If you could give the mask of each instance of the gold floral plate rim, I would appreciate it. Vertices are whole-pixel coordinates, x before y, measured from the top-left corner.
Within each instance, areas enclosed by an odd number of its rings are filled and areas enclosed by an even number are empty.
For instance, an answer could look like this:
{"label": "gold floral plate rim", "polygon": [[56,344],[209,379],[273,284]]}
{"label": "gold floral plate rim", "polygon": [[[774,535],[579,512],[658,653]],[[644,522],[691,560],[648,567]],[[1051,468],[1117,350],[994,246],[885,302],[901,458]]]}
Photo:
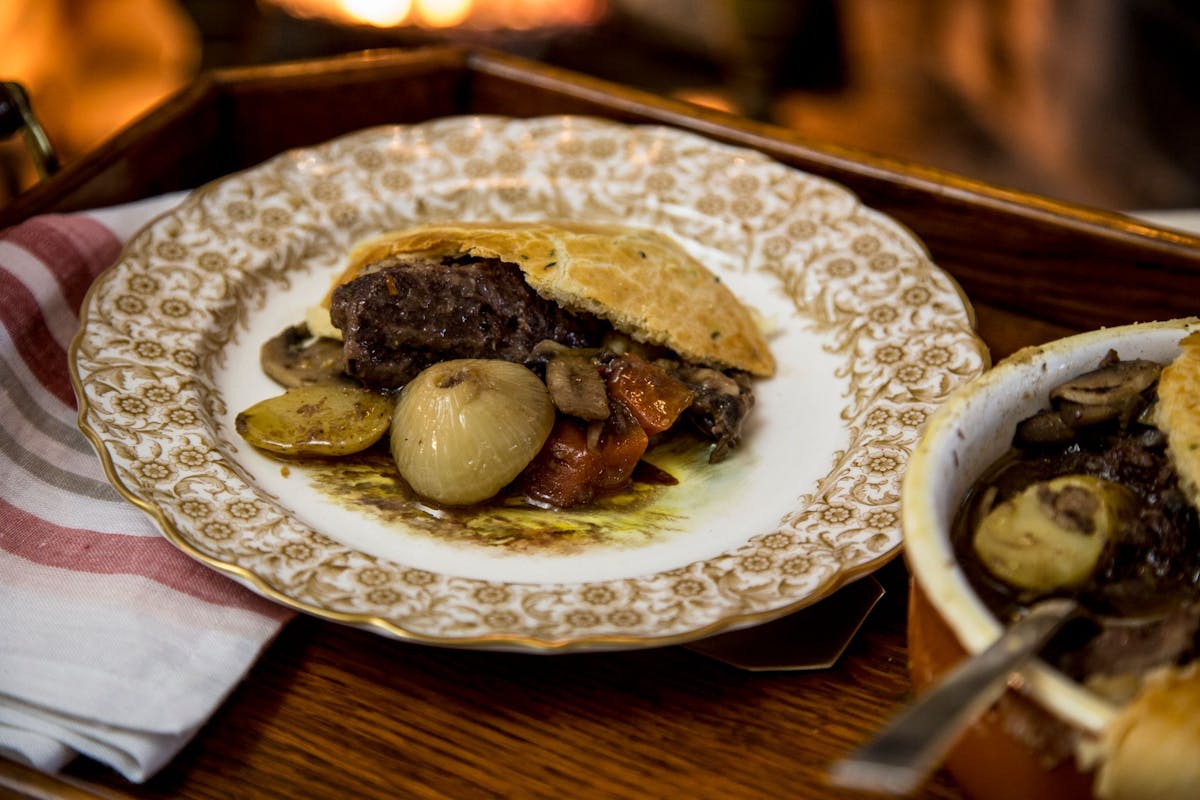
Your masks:
{"label": "gold floral plate rim", "polygon": [[[266,597],[301,612],[409,640],[442,645],[555,652],[676,644],[772,619],[811,604],[894,558],[900,549],[898,497],[901,471],[925,417],[957,387],[983,372],[988,360],[966,297],[911,233],[832,182],[785,167],[755,151],[725,145],[676,129],[566,116],[523,120],[475,116],[361,130],[315,147],[290,152],[201,188],[130,240],[119,260],[90,287],[69,353],[71,379],[79,401],[79,425],[100,456],[107,478],[125,498],[151,516],[176,548]],[[851,443],[788,521],[776,530],[748,533],[747,542],[736,551],[642,578],[549,585],[513,584],[427,573],[353,551],[305,526],[256,492],[253,480],[233,462],[211,421],[227,411],[211,385],[213,361],[164,348],[192,319],[216,319],[232,327],[243,310],[215,300],[206,308],[204,292],[218,279],[245,293],[245,285],[287,280],[299,256],[280,243],[289,224],[278,203],[286,203],[319,238],[332,229],[348,242],[380,228],[381,219],[365,219],[342,200],[362,189],[373,198],[402,190],[431,169],[449,169],[473,188],[479,182],[520,188],[522,176],[545,180],[549,163],[554,171],[553,202],[603,207],[606,214],[644,194],[661,205],[699,212],[667,220],[693,238],[732,236],[728,249],[745,251],[747,270],[785,287],[799,317],[848,353],[844,378],[850,389],[842,413]],[[433,599],[488,596],[475,625],[412,624],[426,609],[404,616],[363,598],[371,589],[401,606],[417,594],[445,593]],[[263,567],[299,540],[343,565],[337,581],[314,596],[297,589],[293,567]],[[745,581],[739,566],[811,551],[835,562],[803,585],[777,580],[773,591]],[[202,509],[208,530],[235,539],[243,550],[222,551],[180,507],[189,500],[161,489],[167,478],[218,497]],[[671,582],[691,617],[660,626],[648,601],[617,597],[629,583],[632,597]],[[215,439],[176,447],[176,462],[162,463],[171,446],[132,429],[168,423],[174,414],[176,436]],[[552,625],[528,615],[532,593],[551,588],[564,598]],[[884,448],[889,473],[863,476],[850,467],[869,447]],[[868,533],[856,538],[838,526],[866,515],[875,516]],[[240,531],[271,515],[268,537],[251,541]],[[388,227],[421,217],[411,208],[389,211]],[[279,192],[251,204],[255,186],[273,182]],[[178,288],[162,289],[177,274],[193,289],[180,300]],[[848,500],[846,481],[870,501]],[[721,600],[742,586],[750,600]],[[711,185],[683,181],[698,170]],[[597,178],[597,164],[621,173]],[[572,608],[584,624],[563,621]],[[246,252],[262,257],[248,270]],[[851,290],[851,277],[869,288]],[[630,178],[630,163],[645,169]],[[214,220],[229,228],[215,235]],[[147,323],[159,342],[144,336]],[[774,536],[769,554],[760,544]],[[817,504],[831,510],[822,520]]]}

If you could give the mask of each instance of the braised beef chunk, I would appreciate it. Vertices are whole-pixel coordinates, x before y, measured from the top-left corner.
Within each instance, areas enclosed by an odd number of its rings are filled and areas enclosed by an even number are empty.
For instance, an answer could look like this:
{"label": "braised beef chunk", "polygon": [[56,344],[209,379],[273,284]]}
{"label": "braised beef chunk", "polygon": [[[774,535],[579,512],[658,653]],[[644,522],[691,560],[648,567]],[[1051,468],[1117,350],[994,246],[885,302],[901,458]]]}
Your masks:
{"label": "braised beef chunk", "polygon": [[685,412],[685,416],[700,433],[717,442],[708,461],[715,463],[723,459],[740,438],[743,424],[754,404],[754,396],[749,375],[743,372],[733,371],[726,373],[714,369],[682,365],[674,369],[674,374],[692,390],[694,396],[692,404]]}
{"label": "braised beef chunk", "polygon": [[494,260],[476,260],[450,263],[381,263],[375,270],[337,288],[332,297],[331,320],[342,332],[347,373],[374,388],[400,387],[432,362],[454,358],[494,358],[522,362],[537,343],[547,338],[576,348],[598,344],[603,328],[595,319],[572,315],[539,296],[525,283],[517,266]]}
{"label": "braised beef chunk", "polygon": [[1055,652],[1060,667],[1068,674],[1080,679],[1092,674],[1122,675],[1127,673],[1142,674],[1164,664],[1182,664],[1197,658],[1200,641],[1200,603],[1184,601],[1161,619],[1139,624],[1103,625],[1091,636],[1087,630],[1077,634],[1083,641],[1074,643],[1069,636]]}

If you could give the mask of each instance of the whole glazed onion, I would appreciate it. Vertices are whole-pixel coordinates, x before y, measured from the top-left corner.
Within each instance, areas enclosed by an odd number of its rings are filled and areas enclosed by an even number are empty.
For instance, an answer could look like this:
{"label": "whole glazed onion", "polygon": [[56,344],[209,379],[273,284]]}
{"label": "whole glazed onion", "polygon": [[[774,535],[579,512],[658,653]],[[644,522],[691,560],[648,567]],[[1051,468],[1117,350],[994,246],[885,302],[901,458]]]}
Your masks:
{"label": "whole glazed onion", "polygon": [[484,501],[497,493],[523,470],[543,446],[555,422],[555,408],[546,387],[534,373],[522,365],[501,360],[460,359],[441,362],[427,368],[404,387],[394,413],[391,430],[391,453],[401,474],[417,494],[445,505],[467,505]]}

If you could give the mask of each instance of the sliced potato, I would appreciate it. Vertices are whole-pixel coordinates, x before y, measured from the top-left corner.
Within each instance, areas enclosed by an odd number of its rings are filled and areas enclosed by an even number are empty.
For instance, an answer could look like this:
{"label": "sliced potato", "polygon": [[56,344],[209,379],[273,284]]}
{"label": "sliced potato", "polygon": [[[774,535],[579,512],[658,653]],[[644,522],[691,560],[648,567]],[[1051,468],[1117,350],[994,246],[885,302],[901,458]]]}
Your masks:
{"label": "sliced potato", "polygon": [[237,432],[253,446],[281,456],[343,456],[364,450],[379,440],[387,431],[390,425],[394,402],[392,398],[355,386],[335,384],[319,384],[290,388],[283,394],[262,401],[239,413],[234,421]]}
{"label": "sliced potato", "polygon": [[1124,486],[1089,475],[1065,475],[1048,481],[1036,483],[994,508],[978,525],[973,542],[977,554],[990,573],[1014,587],[1036,593],[1044,593],[1081,584],[1092,574],[1106,548],[1135,509],[1135,496]]}

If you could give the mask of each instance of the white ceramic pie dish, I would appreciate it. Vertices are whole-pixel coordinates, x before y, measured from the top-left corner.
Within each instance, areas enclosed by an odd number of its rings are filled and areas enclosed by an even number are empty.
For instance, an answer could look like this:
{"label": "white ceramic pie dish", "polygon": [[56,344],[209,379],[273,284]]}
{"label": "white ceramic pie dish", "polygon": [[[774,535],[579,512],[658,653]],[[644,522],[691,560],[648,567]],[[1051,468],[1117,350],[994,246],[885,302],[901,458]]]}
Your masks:
{"label": "white ceramic pie dish", "polygon": [[[1179,342],[1190,332],[1200,329],[1200,319],[1192,318],[1096,330],[1019,351],[958,391],[931,417],[909,463],[902,487],[902,521],[906,559],[915,582],[910,629],[910,655],[918,688],[933,674],[947,668],[957,656],[934,644],[936,637],[928,634],[931,625],[943,628],[951,635],[960,655],[980,652],[999,636],[1003,627],[972,588],[952,549],[951,526],[966,493],[987,467],[1010,448],[1016,423],[1047,405],[1048,391],[1067,380],[1095,368],[1109,350],[1115,350],[1122,359],[1142,358],[1167,363],[1180,353]],[[1030,700],[1073,739],[1069,744],[1075,753],[1085,752],[1119,711],[1113,704],[1043,663],[1032,662],[1011,685],[1019,687],[1022,700]],[[1029,721],[1007,726],[1009,733],[1019,737]],[[1003,708],[988,721],[1005,728]],[[960,774],[965,784],[987,783]],[[966,766],[982,759],[960,758],[959,763]]]}

